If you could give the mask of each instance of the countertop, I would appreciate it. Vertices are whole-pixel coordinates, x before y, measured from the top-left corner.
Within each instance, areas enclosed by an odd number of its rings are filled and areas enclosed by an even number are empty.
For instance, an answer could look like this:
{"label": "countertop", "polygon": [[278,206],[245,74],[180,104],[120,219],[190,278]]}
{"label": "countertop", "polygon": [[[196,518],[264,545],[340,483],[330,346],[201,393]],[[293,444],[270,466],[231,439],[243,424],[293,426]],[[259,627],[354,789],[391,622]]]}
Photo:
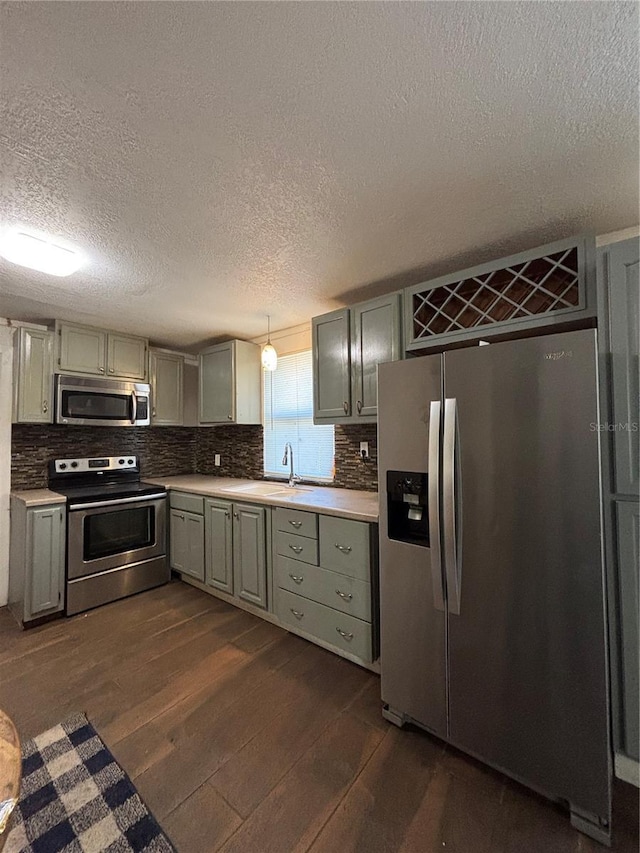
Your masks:
{"label": "countertop", "polygon": [[66,497],[60,494],[45,488],[35,489],[15,491],[11,491],[11,497],[23,503],[28,507],[61,503],[66,503]]}
{"label": "countertop", "polygon": [[[203,475],[181,475],[164,477],[142,477],[145,481],[174,490],[207,496],[271,506],[292,507],[350,519],[372,523],[378,523],[378,496],[376,492],[327,487],[301,485],[301,487],[289,490],[286,483],[226,478]],[[242,487],[258,484],[284,490],[284,494],[264,495],[247,492]]]}

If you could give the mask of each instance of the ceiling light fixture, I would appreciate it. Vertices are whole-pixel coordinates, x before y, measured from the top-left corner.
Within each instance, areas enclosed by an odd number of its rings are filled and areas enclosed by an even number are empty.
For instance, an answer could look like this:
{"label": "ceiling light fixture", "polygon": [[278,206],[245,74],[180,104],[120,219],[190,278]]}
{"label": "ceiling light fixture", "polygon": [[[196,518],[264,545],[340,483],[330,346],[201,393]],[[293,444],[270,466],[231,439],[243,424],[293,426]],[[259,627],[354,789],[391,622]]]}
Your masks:
{"label": "ceiling light fixture", "polygon": [[270,338],[270,315],[267,315],[268,319],[268,339],[266,344],[262,350],[262,365],[265,370],[270,371],[275,371],[277,367],[278,356],[276,350],[271,343]]}
{"label": "ceiling light fixture", "polygon": [[40,271],[55,276],[68,276],[77,270],[82,264],[84,260],[83,255],[77,250],[68,246],[60,245],[57,241],[42,234],[29,233],[19,229],[14,229],[6,232],[0,239],[0,256],[12,263]]}

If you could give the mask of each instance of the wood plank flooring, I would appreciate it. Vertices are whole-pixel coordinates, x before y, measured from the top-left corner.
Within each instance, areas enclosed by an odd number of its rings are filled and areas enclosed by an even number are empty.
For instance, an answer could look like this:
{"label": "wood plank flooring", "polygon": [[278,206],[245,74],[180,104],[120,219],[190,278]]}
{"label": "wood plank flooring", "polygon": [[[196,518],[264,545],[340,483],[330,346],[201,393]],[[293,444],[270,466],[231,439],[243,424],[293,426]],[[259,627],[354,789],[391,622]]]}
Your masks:
{"label": "wood plank flooring", "polygon": [[[605,849],[571,829],[566,812],[420,731],[398,729],[381,719],[378,677],[276,627],[185,584],[175,583],[98,609],[22,633],[6,609],[0,609],[0,706],[12,716],[22,737],[35,735],[76,711],[85,711],[181,853],[220,851],[227,853],[351,853],[528,853],[562,851],[593,853]],[[634,787],[616,784],[614,803],[614,851],[638,851],[638,796]]]}

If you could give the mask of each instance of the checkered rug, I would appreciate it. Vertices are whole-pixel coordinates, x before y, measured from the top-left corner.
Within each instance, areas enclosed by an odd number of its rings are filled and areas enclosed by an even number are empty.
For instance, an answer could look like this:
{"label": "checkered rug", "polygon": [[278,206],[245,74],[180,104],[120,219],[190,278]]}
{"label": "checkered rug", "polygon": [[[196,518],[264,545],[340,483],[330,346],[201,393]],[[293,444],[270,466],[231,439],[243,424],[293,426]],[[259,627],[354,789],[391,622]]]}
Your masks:
{"label": "checkered rug", "polygon": [[120,767],[84,715],[78,714],[22,745],[23,775],[20,800],[14,813],[3,853],[132,853],[176,853],[174,848],[140,798],[130,779]]}

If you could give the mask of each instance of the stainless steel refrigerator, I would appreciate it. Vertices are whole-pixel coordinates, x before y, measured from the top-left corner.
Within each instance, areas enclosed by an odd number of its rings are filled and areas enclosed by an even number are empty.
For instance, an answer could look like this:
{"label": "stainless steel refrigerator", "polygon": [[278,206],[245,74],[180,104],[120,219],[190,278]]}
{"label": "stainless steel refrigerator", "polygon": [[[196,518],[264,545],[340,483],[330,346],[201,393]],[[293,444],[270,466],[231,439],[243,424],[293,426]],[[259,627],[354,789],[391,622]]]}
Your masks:
{"label": "stainless steel refrigerator", "polygon": [[382,697],[387,718],[399,725],[411,721],[547,796],[568,802],[575,827],[606,843],[610,832],[610,770],[608,682],[601,516],[596,343],[595,330],[582,330],[456,350],[379,366],[378,378],[380,510],[380,605]]}

